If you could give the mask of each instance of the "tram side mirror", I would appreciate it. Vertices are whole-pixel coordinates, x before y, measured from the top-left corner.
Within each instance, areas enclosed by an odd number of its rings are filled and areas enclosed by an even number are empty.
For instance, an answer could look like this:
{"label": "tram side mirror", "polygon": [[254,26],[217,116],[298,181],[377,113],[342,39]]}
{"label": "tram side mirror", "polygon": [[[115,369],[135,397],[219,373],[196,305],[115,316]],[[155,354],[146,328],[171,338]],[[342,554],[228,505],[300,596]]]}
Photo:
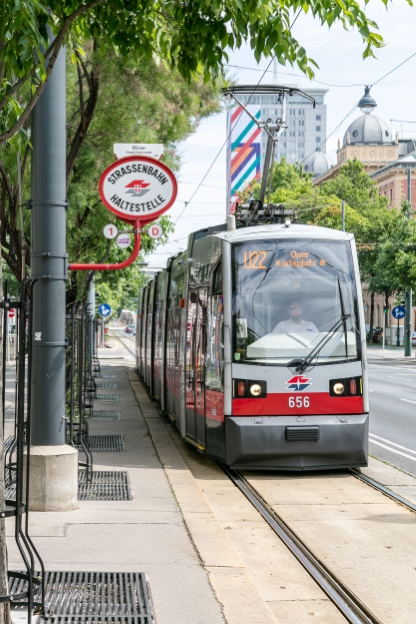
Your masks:
{"label": "tram side mirror", "polygon": [[245,318],[239,318],[236,322],[236,334],[237,340],[240,344],[240,342],[244,342],[247,340],[248,336],[247,323],[247,319]]}

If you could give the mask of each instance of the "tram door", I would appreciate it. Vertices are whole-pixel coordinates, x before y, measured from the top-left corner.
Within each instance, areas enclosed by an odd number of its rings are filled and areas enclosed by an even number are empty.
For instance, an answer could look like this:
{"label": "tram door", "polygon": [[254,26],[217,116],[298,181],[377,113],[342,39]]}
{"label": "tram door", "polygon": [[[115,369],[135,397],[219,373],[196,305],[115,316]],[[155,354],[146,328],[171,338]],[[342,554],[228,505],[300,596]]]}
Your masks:
{"label": "tram door", "polygon": [[186,354],[186,434],[192,438],[200,445],[205,447],[205,360],[206,338],[206,324],[207,288],[189,292]]}

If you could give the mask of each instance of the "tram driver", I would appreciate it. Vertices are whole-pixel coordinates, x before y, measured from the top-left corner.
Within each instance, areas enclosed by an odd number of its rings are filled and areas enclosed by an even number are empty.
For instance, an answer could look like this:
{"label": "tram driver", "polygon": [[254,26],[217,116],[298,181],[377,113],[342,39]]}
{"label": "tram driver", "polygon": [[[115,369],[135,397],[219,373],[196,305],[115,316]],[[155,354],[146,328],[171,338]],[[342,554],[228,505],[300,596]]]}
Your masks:
{"label": "tram driver", "polygon": [[311,333],[313,332],[318,333],[317,327],[310,321],[305,320],[302,318],[303,314],[303,305],[298,301],[293,301],[289,306],[288,311],[289,315],[289,319],[279,322],[273,329],[272,333]]}

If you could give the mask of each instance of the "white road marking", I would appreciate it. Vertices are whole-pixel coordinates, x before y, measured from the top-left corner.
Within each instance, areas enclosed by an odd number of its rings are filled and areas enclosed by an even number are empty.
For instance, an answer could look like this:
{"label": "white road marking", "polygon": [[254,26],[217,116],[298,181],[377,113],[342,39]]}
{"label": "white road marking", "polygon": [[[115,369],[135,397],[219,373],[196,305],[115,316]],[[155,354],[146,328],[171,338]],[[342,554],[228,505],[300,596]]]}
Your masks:
{"label": "white road marking", "polygon": [[393,448],[375,441],[375,440],[370,439],[371,442],[389,451],[409,459],[416,461],[416,457],[414,457],[400,451],[393,449]]}
{"label": "white road marking", "polygon": [[[406,380],[404,381],[409,381],[409,379],[408,379],[403,376],[389,376],[389,378],[395,379]],[[409,377],[415,377],[412,375],[406,375]]]}
{"label": "white road marking", "polygon": [[401,398],[400,400],[412,403],[412,404],[416,404],[416,401],[409,400],[407,399]]}
{"label": "white road marking", "polygon": [[390,440],[383,438],[374,434],[370,433],[370,437],[374,437],[382,441],[399,448],[406,451],[413,453],[416,455],[416,451],[403,446],[399,444],[395,443]]}

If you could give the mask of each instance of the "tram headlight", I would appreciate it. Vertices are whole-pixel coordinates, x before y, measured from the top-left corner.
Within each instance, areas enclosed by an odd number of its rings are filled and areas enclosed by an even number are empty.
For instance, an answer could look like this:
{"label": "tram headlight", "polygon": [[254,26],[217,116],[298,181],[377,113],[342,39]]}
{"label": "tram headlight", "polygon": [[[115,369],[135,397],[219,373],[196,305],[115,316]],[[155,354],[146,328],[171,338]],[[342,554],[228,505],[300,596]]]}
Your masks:
{"label": "tram headlight", "polygon": [[242,398],[261,399],[267,397],[267,382],[262,380],[251,380],[233,379],[233,386],[234,390],[233,394],[235,398]]}
{"label": "tram headlight", "polygon": [[338,382],[334,384],[333,388],[334,392],[336,395],[340,395],[344,393],[345,389],[344,384],[340,382]]}
{"label": "tram headlight", "polygon": [[345,378],[332,379],[329,383],[329,390],[330,396],[335,397],[362,396],[362,378],[360,375],[359,377]]}
{"label": "tram headlight", "polygon": [[250,394],[255,397],[256,397],[260,396],[262,392],[262,388],[260,384],[255,383],[250,386]]}

